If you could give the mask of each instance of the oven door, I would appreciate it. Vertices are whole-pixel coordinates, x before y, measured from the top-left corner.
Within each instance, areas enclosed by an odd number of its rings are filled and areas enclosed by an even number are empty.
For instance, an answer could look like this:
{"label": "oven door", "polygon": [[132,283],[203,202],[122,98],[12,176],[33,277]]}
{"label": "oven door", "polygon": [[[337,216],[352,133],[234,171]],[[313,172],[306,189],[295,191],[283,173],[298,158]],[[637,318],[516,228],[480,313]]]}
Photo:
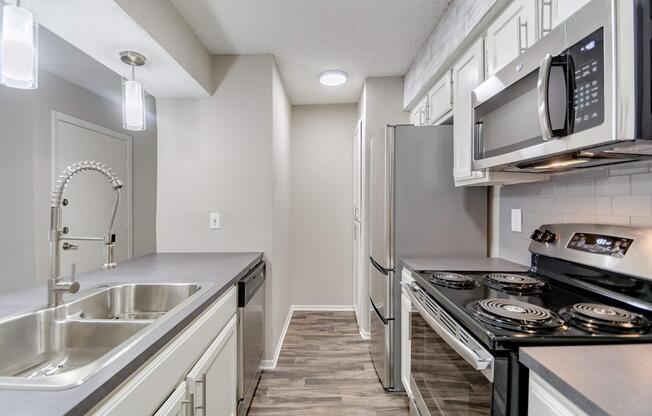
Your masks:
{"label": "oven door", "polygon": [[493,401],[493,371],[494,357],[463,329],[424,291],[415,283],[405,286],[416,312],[411,313],[411,387],[416,408],[421,416],[474,415],[484,415],[501,414],[492,411]]}

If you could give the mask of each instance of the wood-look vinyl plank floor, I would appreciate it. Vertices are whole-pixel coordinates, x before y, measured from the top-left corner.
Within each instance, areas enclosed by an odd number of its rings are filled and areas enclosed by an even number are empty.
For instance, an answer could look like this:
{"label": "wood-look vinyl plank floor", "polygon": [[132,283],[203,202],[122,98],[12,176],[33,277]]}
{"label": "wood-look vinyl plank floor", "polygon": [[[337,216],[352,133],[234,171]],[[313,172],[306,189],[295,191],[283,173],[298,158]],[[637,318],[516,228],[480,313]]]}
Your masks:
{"label": "wood-look vinyl plank floor", "polygon": [[354,314],[350,312],[294,312],[281,351],[276,369],[263,372],[249,412],[249,416],[405,416],[409,414],[407,397],[401,393],[388,393],[384,391],[374,371],[366,342],[360,339]]}

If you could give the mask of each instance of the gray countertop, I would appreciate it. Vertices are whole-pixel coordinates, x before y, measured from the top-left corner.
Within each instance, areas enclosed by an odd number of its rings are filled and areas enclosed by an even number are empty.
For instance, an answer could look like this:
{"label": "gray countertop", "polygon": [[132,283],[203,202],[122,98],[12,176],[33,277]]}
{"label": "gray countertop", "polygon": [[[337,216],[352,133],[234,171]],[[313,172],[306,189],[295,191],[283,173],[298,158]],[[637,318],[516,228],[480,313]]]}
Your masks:
{"label": "gray countertop", "polygon": [[[78,276],[81,286],[80,294],[66,296],[67,301],[81,295],[84,291],[100,284],[118,282],[123,283],[178,282],[209,283],[213,285],[115,360],[111,362],[83,383],[65,390],[32,390],[0,389],[0,400],[3,414],[22,415],[71,415],[84,414],[101,400],[181,331],[197,316],[262,259],[262,253],[168,253],[148,255],[122,263],[113,272],[88,272]],[[0,317],[31,311],[44,305],[46,301],[46,287],[41,286],[0,297]]]}
{"label": "gray countertop", "polygon": [[439,258],[412,258],[402,259],[402,262],[413,271],[446,271],[469,272],[479,271],[492,272],[523,272],[528,271],[529,267],[500,258],[494,257],[443,257]]}
{"label": "gray countertop", "polygon": [[593,416],[640,416],[652,414],[652,409],[648,399],[652,386],[652,344],[631,344],[627,345],[548,347],[529,347],[520,349],[520,361],[550,384],[586,413]]}

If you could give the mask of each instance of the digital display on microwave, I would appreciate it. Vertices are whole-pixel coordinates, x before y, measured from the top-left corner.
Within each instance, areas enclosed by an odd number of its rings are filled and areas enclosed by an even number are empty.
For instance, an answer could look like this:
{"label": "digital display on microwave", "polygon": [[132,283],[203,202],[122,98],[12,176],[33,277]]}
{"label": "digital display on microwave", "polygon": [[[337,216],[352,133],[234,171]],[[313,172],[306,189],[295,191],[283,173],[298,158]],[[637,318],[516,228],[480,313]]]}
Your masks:
{"label": "digital display on microwave", "polygon": [[603,29],[601,28],[567,50],[569,62],[572,66],[573,86],[573,100],[571,132],[576,133],[602,124],[604,120],[604,48]]}

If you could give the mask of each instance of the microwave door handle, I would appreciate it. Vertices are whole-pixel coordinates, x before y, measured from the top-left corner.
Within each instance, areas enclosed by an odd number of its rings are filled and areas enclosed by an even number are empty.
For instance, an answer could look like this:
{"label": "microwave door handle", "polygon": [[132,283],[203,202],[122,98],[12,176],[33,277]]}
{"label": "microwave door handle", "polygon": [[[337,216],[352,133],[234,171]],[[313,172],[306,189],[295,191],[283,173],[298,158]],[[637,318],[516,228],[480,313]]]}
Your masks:
{"label": "microwave door handle", "polygon": [[474,350],[464,344],[454,336],[435,320],[416,297],[413,292],[419,289],[407,284],[402,283],[403,287],[407,288],[408,295],[413,305],[434,331],[454,350],[468,363],[477,371],[481,371],[490,367],[492,363],[492,359],[483,358]]}
{"label": "microwave door handle", "polygon": [[539,70],[537,86],[537,105],[539,122],[543,140],[549,140],[553,138],[553,132],[550,117],[548,96],[549,92],[550,73],[552,65],[553,58],[551,54],[547,54],[542,61]]}

